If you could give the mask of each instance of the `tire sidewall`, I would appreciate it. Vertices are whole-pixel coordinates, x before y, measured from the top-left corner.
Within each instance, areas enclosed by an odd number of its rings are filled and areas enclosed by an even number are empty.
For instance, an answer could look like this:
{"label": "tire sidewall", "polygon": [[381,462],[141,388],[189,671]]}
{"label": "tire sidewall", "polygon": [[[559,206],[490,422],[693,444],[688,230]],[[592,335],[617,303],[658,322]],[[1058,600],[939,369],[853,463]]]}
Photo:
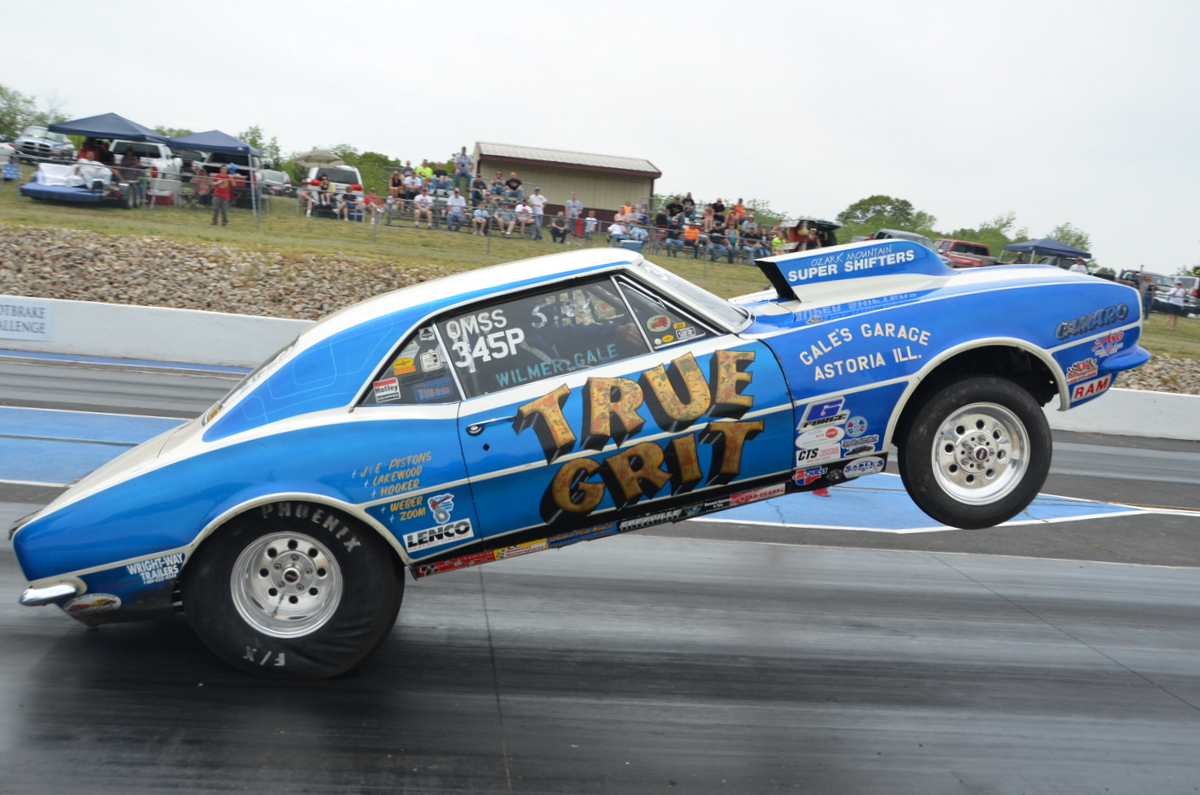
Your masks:
{"label": "tire sidewall", "polygon": [[[905,435],[900,450],[900,469],[905,486],[916,504],[931,517],[944,524],[965,529],[978,529],[995,526],[1009,520],[1027,507],[1038,494],[1048,476],[1052,455],[1052,438],[1047,418],[1038,404],[1026,390],[1006,379],[993,376],[964,376],[939,389],[921,409]],[[958,501],[944,490],[933,472],[932,451],[935,437],[949,416],[963,407],[975,403],[992,403],[1008,408],[1023,425],[1029,440],[1027,464],[1019,482],[1007,494],[988,504],[972,505]]]}
{"label": "tire sidewall", "polygon": [[[185,613],[197,634],[213,652],[235,668],[263,675],[284,678],[321,678],[338,675],[353,667],[377,647],[394,624],[403,589],[403,579],[385,542],[372,530],[324,505],[299,500],[257,507],[227,523],[203,543],[183,572],[182,593]],[[235,564],[242,551],[262,537],[277,532],[304,533],[327,547],[341,569],[342,591],[336,611],[322,626],[304,636],[279,638],[261,632],[242,618],[233,602],[231,583]],[[291,516],[279,516],[279,507],[286,505]],[[339,521],[331,528],[327,518],[332,516]]]}

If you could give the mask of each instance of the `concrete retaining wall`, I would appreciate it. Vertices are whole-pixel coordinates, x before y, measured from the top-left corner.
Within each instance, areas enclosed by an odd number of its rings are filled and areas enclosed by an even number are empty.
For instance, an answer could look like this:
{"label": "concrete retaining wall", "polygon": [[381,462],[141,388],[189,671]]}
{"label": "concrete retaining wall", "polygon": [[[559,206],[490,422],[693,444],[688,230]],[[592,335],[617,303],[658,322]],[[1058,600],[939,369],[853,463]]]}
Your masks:
{"label": "concrete retaining wall", "polygon": [[[10,339],[0,330],[0,348],[30,351],[216,365],[254,367],[312,324],[308,321],[152,307],[117,305],[89,302],[0,296],[0,305],[41,308],[48,321],[41,339]],[[1067,412],[1058,412],[1056,398],[1046,410],[1052,429],[1200,441],[1200,396],[1115,389],[1098,400]]]}
{"label": "concrete retaining wall", "polygon": [[202,364],[253,367],[284,346],[310,325],[312,321],[283,319],[192,310],[107,304],[94,302],[0,296],[0,305],[43,308],[47,323],[45,333],[23,335],[40,338],[13,339],[0,330],[0,348],[15,350]]}

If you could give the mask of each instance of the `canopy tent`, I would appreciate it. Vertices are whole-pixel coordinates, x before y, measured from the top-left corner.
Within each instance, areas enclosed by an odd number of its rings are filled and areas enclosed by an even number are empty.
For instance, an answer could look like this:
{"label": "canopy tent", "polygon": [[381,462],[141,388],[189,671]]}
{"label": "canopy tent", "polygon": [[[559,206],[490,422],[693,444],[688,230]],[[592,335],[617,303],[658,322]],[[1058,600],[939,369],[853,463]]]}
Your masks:
{"label": "canopy tent", "polygon": [[1027,241],[1006,245],[1003,250],[1018,252],[1028,252],[1052,256],[1067,258],[1081,257],[1087,259],[1091,259],[1091,253],[1073,247],[1052,238],[1045,238],[1037,240]]}
{"label": "canopy tent", "polygon": [[113,113],[108,113],[66,122],[48,125],[48,129],[53,132],[71,135],[79,135],[99,138],[164,143],[166,138],[149,128]]}
{"label": "canopy tent", "polygon": [[260,150],[232,136],[218,130],[212,130],[169,139],[165,142],[170,146],[205,151],[233,154],[249,154],[258,158],[262,154]]}
{"label": "canopy tent", "polygon": [[319,149],[315,149],[297,155],[291,159],[304,167],[337,166],[345,165],[344,161],[336,154],[327,150]]}

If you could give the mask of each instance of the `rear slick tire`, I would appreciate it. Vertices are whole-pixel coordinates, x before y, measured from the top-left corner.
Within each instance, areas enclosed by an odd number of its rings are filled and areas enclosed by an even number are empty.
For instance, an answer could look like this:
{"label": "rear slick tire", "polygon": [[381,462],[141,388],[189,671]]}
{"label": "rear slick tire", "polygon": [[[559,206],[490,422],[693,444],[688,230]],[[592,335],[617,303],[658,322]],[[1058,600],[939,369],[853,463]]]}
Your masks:
{"label": "rear slick tire", "polygon": [[1026,508],[1038,494],[1048,475],[1052,454],[1052,439],[1046,415],[1028,392],[1007,379],[990,376],[970,376],[951,382],[933,394],[920,410],[899,444],[899,469],[907,491],[919,508],[940,523],[964,529],[981,529],[1006,522]]}
{"label": "rear slick tire", "polygon": [[333,677],[349,670],[378,648],[394,625],[401,604],[404,581],[390,548],[376,532],[322,504],[292,501],[259,507],[231,521],[203,543],[183,572],[182,595],[185,613],[198,636],[220,659],[241,670],[273,678],[310,679]]}

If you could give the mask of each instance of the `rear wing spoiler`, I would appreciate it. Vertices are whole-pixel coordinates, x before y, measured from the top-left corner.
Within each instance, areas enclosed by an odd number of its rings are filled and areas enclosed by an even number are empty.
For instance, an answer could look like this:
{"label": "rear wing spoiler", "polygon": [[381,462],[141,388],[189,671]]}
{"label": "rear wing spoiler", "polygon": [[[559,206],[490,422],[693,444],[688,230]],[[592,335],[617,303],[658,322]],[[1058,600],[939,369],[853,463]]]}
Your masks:
{"label": "rear wing spoiler", "polygon": [[947,276],[956,273],[933,251],[922,244],[900,239],[873,240],[758,259],[756,263],[782,299],[797,299],[796,288],[812,284],[898,274],[920,274],[934,276]]}

